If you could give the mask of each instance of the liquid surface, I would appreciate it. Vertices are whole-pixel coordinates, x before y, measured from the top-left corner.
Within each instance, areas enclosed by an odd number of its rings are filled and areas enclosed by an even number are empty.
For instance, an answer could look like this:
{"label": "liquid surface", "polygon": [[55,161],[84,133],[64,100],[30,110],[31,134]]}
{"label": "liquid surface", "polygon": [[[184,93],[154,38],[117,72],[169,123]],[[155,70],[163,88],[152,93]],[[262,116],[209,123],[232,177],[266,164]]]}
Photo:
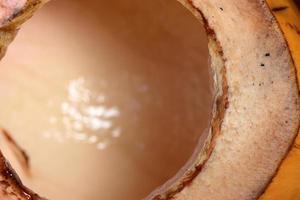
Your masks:
{"label": "liquid surface", "polygon": [[30,171],[26,171],[10,152],[4,141],[0,143],[5,153],[27,186],[49,199],[61,200],[70,199],[74,200],[125,199],[140,199],[173,176],[185,163],[191,155],[201,134],[207,126],[211,104],[211,96],[209,88],[208,58],[207,41],[202,27],[190,13],[174,0],[128,0],[102,1],[94,0],[78,1],[70,0],[58,1],[54,0],[37,13],[22,29],[0,65],[0,126],[8,130],[30,157]]}

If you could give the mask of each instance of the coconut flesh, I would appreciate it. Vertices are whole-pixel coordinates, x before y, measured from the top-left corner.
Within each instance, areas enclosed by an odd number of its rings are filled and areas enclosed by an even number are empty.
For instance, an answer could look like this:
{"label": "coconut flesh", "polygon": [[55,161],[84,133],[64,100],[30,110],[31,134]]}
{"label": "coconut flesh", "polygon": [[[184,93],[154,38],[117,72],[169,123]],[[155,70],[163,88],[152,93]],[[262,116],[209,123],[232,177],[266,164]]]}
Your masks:
{"label": "coconut flesh", "polygon": [[25,185],[39,194],[50,199],[94,200],[103,199],[141,199],[175,175],[189,159],[198,143],[198,139],[208,126],[212,104],[212,98],[209,78],[207,38],[204,29],[193,15],[179,3],[173,0],[117,1],[112,2],[95,0],[81,1],[66,0],[51,2],[38,11],[32,19],[25,23],[0,64],[0,117],[1,127],[7,130],[16,141],[27,153],[30,159],[30,168],[26,168],[23,161],[12,146],[6,139],[2,139],[1,149],[16,171]]}

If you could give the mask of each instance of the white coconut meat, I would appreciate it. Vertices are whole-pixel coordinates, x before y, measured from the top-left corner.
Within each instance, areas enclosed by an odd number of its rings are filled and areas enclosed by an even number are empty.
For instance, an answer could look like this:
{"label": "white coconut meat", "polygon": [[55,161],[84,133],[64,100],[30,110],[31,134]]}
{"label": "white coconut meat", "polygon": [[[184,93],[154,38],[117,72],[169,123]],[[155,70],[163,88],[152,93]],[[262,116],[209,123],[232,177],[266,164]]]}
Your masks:
{"label": "white coconut meat", "polygon": [[[212,65],[221,80],[223,86],[217,88],[227,88],[220,91],[222,100],[227,102],[215,106],[221,106],[222,117],[219,131],[211,131],[212,139],[205,149],[211,154],[199,154],[194,166],[198,166],[194,172],[199,174],[192,178],[186,187],[182,187],[180,179],[170,190],[163,188],[161,194],[153,194],[152,198],[167,199],[171,197],[175,199],[256,199],[260,196],[274,175],[280,163],[286,154],[299,129],[299,97],[295,69],[289,50],[276,21],[270,12],[265,1],[215,1],[195,0],[193,1],[180,1],[187,7],[201,20],[203,20],[210,37],[210,47]],[[216,117],[221,115],[217,113]]]}

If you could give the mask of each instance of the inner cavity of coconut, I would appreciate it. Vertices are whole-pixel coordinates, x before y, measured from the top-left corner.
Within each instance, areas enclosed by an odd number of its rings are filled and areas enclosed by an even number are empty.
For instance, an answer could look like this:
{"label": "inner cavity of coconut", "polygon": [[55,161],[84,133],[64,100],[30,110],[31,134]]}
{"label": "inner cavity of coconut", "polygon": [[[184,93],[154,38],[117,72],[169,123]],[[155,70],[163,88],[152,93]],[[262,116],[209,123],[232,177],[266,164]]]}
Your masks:
{"label": "inner cavity of coconut", "polygon": [[49,199],[63,200],[67,199],[78,200],[87,199],[91,200],[108,199],[112,200],[123,199],[141,199],[176,174],[191,156],[198,143],[198,139],[208,126],[212,101],[209,77],[207,41],[202,25],[181,5],[173,0],[124,0],[108,1],[91,0],[79,1],[66,0],[50,2],[22,27],[16,39],[9,48],[7,55],[0,64],[0,127],[8,131],[30,158],[30,168],[26,170],[5,139],[0,142],[0,147],[20,176],[25,185]]}

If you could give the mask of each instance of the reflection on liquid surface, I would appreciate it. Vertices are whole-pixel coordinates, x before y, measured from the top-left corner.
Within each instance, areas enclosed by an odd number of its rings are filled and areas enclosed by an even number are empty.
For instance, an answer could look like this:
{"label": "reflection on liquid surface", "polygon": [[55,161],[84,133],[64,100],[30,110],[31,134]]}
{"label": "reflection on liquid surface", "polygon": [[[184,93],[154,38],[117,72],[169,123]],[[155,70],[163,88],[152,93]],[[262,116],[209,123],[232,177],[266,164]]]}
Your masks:
{"label": "reflection on liquid surface", "polygon": [[211,101],[208,81],[207,52],[207,43],[202,28],[189,12],[174,0],[123,0],[107,1],[91,0],[83,1],[66,0],[51,2],[29,22],[23,28],[0,66],[0,118],[1,126],[9,130],[17,141],[27,152],[31,159],[31,173],[26,173],[10,154],[9,149],[4,149],[5,154],[9,157],[25,184],[37,192],[46,196],[50,199],[62,200],[69,199],[75,200],[122,199],[140,199],[174,175],[191,155],[199,137],[207,125]]}
{"label": "reflection on liquid surface", "polygon": [[[49,124],[54,125],[43,133],[45,138],[54,139],[61,143],[68,139],[71,139],[77,142],[92,144],[96,144],[97,149],[103,150],[107,148],[113,138],[121,137],[122,129],[115,124],[114,123],[118,118],[120,114],[119,108],[115,106],[110,107],[106,105],[108,100],[106,95],[102,93],[98,93],[86,87],[86,80],[82,77],[69,82],[67,89],[68,95],[66,100],[60,103],[60,109],[61,115],[49,117]],[[49,108],[53,109],[57,109],[54,102],[50,98],[48,105]],[[99,86],[95,87],[99,89]]]}

